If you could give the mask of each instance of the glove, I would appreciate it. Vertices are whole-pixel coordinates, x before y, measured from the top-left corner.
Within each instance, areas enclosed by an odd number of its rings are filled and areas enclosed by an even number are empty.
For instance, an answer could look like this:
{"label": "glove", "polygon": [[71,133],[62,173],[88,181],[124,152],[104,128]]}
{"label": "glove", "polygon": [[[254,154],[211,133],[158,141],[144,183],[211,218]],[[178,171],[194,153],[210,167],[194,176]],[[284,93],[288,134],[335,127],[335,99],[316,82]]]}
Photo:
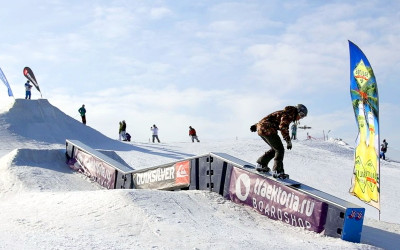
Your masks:
{"label": "glove", "polygon": [[292,145],[291,141],[287,141],[287,149],[290,150],[292,149]]}
{"label": "glove", "polygon": [[250,129],[251,132],[256,132],[257,130],[257,126],[255,124],[251,126]]}

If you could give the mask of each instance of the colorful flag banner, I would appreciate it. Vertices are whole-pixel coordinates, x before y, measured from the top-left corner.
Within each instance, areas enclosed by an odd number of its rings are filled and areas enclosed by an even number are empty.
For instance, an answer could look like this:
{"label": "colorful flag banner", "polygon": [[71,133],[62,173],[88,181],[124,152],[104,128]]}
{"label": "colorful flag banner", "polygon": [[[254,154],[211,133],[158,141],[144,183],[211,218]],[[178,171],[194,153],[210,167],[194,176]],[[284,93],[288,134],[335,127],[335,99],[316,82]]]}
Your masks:
{"label": "colorful flag banner", "polygon": [[350,60],[350,91],[352,103],[359,132],[356,142],[356,146],[354,154],[354,160],[355,160],[352,180],[351,184],[350,193],[366,203],[380,210],[380,172],[379,149],[379,106],[377,85],[374,73],[368,60],[361,50],[353,43],[349,40]]}
{"label": "colorful flag banner", "polygon": [[39,86],[35,77],[32,70],[28,67],[25,67],[23,71],[24,76],[31,82],[32,82],[38,91],[40,92],[41,96],[42,96]]}
{"label": "colorful flag banner", "polygon": [[2,70],[1,69],[0,67],[0,78],[6,86],[8,89],[8,94],[10,97],[14,95],[13,94],[10,86]]}

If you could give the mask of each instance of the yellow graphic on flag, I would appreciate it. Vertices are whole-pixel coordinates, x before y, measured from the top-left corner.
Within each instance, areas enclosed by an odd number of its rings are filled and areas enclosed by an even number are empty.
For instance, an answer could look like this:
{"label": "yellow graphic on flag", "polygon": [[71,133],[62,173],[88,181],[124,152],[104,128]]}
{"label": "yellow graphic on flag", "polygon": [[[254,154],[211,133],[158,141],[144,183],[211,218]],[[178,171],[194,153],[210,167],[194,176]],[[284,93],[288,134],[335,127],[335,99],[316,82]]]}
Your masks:
{"label": "yellow graphic on flag", "polygon": [[369,144],[367,150],[367,161],[365,166],[367,186],[367,191],[368,195],[373,201],[377,202],[378,200],[377,177],[377,172],[378,158],[377,153],[375,149],[375,137],[374,118],[372,112],[368,112],[369,130],[370,130],[369,139]]}
{"label": "yellow graphic on flag", "polygon": [[354,181],[354,185],[352,192],[363,201],[368,202],[371,200],[368,194],[367,189],[366,170],[365,168],[367,160],[367,150],[368,148],[366,143],[367,133],[367,128],[363,105],[361,102],[359,103],[358,118],[357,116],[360,134],[359,139],[359,143],[356,148],[355,152],[355,156]]}

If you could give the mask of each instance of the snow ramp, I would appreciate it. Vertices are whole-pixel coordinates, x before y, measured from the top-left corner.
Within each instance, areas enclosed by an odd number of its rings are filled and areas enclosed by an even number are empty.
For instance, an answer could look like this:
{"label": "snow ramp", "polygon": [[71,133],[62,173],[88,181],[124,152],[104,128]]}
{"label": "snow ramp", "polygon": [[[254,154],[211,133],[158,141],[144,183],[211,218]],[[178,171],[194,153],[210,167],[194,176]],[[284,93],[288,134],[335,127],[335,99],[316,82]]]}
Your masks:
{"label": "snow ramp", "polygon": [[[106,136],[94,129],[69,116],[56,107],[50,104],[47,99],[30,100],[22,99],[15,99],[14,103],[10,103],[10,107],[8,111],[7,110],[0,113],[0,138],[13,138],[17,141],[27,144],[29,142],[35,145],[40,144],[58,144],[63,145],[66,139],[77,139],[92,147],[96,147],[104,149],[122,150],[132,150],[133,146],[112,139]],[[10,146],[10,150],[16,147]],[[16,144],[11,141],[10,144]]]}

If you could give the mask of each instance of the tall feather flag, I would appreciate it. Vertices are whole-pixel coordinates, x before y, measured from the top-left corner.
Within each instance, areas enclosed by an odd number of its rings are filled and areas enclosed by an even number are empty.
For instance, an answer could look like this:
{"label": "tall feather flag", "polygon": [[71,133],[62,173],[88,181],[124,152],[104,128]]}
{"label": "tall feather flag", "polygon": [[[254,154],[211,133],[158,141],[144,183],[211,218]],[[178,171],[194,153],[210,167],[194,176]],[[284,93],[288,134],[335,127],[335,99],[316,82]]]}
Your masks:
{"label": "tall feather flag", "polygon": [[25,67],[23,71],[24,76],[31,82],[32,82],[38,91],[40,92],[42,98],[42,94],[39,87],[39,84],[38,84],[36,79],[34,75],[32,70],[29,67]]}
{"label": "tall feather flag", "polygon": [[356,146],[354,154],[354,158],[355,162],[351,184],[350,193],[366,203],[380,210],[380,170],[379,147],[379,105],[377,84],[375,76],[369,61],[359,47],[349,40],[350,60],[350,93],[355,116],[359,131],[356,142]]}
{"label": "tall feather flag", "polygon": [[14,95],[13,94],[10,86],[7,80],[7,79],[4,74],[2,70],[1,69],[0,67],[0,78],[6,86],[8,89],[8,94],[10,97]]}

